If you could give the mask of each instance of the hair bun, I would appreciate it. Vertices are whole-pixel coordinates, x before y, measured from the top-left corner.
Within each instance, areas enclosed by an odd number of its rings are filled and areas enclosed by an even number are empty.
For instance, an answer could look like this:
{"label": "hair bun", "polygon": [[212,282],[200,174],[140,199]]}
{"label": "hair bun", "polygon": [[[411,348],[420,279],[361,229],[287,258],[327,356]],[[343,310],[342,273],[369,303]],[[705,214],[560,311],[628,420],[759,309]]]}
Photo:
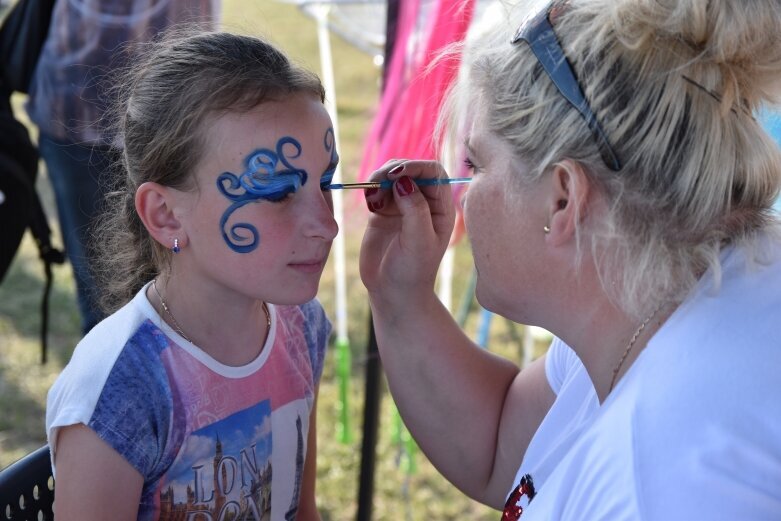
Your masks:
{"label": "hair bun", "polygon": [[753,111],[764,102],[781,103],[781,0],[582,0],[581,6],[596,16],[609,16],[618,37],[627,47],[629,52],[637,51],[639,55],[659,54],[660,66],[666,62],[669,70],[678,69],[681,73],[708,90],[718,94],[723,104],[732,107],[736,102]]}

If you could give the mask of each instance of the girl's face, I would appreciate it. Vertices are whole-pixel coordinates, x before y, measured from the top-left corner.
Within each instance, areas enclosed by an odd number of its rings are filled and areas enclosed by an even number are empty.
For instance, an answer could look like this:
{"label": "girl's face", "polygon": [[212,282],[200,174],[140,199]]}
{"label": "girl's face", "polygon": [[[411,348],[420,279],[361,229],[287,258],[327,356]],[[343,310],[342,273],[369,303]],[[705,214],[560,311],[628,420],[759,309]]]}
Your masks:
{"label": "girl's face", "polygon": [[250,111],[225,113],[206,123],[205,151],[195,174],[197,189],[184,195],[190,199],[177,216],[183,224],[188,242],[180,255],[187,263],[176,276],[184,271],[191,282],[217,288],[222,287],[254,299],[261,299],[280,304],[300,304],[313,298],[338,228],[334,219],[331,195],[324,187],[330,184],[338,158],[330,119],[322,104],[312,96],[299,94],[282,101],[264,103]]}
{"label": "girl's face", "polygon": [[480,117],[476,117],[466,141],[467,161],[474,175],[464,199],[464,221],[470,239],[477,275],[476,296],[483,307],[517,321],[524,321],[526,301],[531,301],[534,294],[540,290],[544,273],[539,254],[543,246],[543,227],[546,223],[540,191],[534,186],[522,188],[518,178],[527,167],[515,157],[509,144],[488,130]]}

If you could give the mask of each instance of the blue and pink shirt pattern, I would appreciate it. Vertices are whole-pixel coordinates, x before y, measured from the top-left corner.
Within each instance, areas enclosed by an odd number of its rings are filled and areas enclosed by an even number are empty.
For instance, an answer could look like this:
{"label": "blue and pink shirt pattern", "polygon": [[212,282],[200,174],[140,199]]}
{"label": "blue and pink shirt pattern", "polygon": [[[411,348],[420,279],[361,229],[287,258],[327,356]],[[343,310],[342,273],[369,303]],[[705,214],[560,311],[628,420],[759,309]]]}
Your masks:
{"label": "blue and pink shirt pattern", "polygon": [[309,422],[331,327],[320,304],[316,300],[300,306],[269,306],[273,325],[261,355],[243,367],[224,366],[167,327],[141,291],[130,303],[95,327],[78,345],[69,363],[48,394],[47,429],[50,445],[56,455],[58,428],[80,422],[90,427],[143,475],[144,481],[138,520],[295,519],[306,453]]}

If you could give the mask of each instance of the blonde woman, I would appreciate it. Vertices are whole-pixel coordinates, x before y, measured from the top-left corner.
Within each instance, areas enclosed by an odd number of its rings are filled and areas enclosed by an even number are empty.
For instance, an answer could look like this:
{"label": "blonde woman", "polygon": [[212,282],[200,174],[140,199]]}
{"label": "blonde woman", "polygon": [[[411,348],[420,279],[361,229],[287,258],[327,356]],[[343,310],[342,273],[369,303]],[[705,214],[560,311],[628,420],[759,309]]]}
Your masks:
{"label": "blonde woman", "polygon": [[466,73],[454,89],[444,120],[466,129],[467,161],[475,175],[465,199],[465,221],[478,274],[477,296],[482,306],[518,322],[545,327],[557,336],[545,356],[524,369],[476,347],[459,329],[433,293],[435,274],[453,225],[454,213],[448,186],[417,186],[414,178],[445,176],[439,164],[412,160],[390,162],[372,176],[394,180],[394,190],[372,190],[365,195],[373,211],[361,250],[361,275],[369,291],[379,347],[393,395],[410,430],[441,473],[470,496],[504,511],[503,519],[763,519],[781,517],[781,327],[781,246],[778,217],[771,210],[781,182],[781,154],[753,116],[765,104],[779,101],[781,87],[781,4],[776,0],[737,2],[725,0],[575,0],[568,2],[525,2],[465,52]]}

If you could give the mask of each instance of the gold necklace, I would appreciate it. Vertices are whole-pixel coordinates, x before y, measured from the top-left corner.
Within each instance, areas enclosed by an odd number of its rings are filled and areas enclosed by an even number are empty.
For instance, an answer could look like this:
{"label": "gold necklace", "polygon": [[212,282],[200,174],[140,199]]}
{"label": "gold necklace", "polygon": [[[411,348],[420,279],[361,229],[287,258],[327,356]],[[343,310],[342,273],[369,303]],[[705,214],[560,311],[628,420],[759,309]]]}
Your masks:
{"label": "gold necklace", "polygon": [[[156,277],[153,281],[153,288],[159,299],[162,307],[164,311],[170,318],[173,324],[173,329],[188,342],[193,343],[183,331],[158,289],[156,283]],[[271,326],[271,319],[269,310],[265,301],[263,301],[262,306],[267,322],[267,328],[263,343],[264,346],[269,336]]]}
{"label": "gold necklace", "polygon": [[657,313],[661,307],[660,305],[643,321],[635,332],[630,341],[619,361],[615,368],[614,368],[611,382],[608,393],[612,392],[619,372],[624,362],[638,338],[647,325]]}

